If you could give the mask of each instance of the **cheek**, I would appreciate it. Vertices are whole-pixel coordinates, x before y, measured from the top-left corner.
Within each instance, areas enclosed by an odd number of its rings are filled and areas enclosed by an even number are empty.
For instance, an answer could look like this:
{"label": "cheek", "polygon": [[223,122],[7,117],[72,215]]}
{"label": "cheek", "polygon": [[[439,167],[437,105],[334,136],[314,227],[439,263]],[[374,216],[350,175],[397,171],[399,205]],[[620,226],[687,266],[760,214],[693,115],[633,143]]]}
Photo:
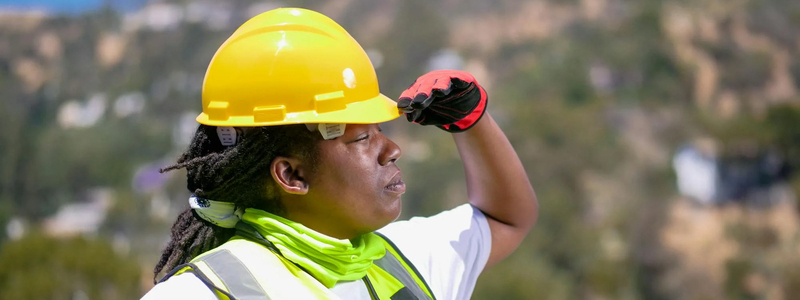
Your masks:
{"label": "cheek", "polygon": [[[374,190],[377,182],[374,170],[362,160],[330,160],[324,167],[324,172],[318,172],[321,177],[317,180],[325,186],[325,190],[332,194],[350,198],[357,197],[358,194]],[[346,201],[348,201],[352,199],[340,199]]]}
{"label": "cheek", "polygon": [[375,193],[379,191],[375,171],[366,166],[354,163],[344,167],[339,175],[341,176],[339,182],[341,183],[341,187],[347,189],[349,196],[354,197],[354,200],[365,197],[369,198],[376,197]]}
{"label": "cheek", "polygon": [[374,168],[376,167],[377,163],[370,159],[371,154],[363,151],[348,151],[337,157],[330,160],[332,170],[337,173],[337,177],[343,181],[353,184],[366,184],[371,178],[373,181],[376,174]]}
{"label": "cheek", "polygon": [[325,197],[334,201],[363,207],[366,201],[375,201],[382,191],[380,167],[377,160],[377,149],[373,147],[364,147],[338,145],[322,150],[319,161],[319,168],[315,180],[320,188],[319,192],[326,193]]}

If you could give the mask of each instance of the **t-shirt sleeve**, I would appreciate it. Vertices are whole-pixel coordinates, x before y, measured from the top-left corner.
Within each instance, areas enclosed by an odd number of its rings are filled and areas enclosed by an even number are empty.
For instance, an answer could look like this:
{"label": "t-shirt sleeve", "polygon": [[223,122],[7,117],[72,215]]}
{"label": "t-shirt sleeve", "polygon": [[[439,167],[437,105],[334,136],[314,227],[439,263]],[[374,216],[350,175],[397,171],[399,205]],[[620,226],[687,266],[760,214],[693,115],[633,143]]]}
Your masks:
{"label": "t-shirt sleeve", "polygon": [[414,217],[409,220],[392,223],[377,231],[388,237],[414,265],[427,282],[437,299],[469,299],[474,289],[478,277],[487,263],[491,249],[491,234],[486,216],[478,209],[469,204],[465,204],[430,217]]}
{"label": "t-shirt sleeve", "polygon": [[215,294],[199,279],[193,274],[187,272],[171,277],[167,280],[154,286],[150,291],[141,298],[141,300],[161,300],[184,299],[209,300],[218,300]]}

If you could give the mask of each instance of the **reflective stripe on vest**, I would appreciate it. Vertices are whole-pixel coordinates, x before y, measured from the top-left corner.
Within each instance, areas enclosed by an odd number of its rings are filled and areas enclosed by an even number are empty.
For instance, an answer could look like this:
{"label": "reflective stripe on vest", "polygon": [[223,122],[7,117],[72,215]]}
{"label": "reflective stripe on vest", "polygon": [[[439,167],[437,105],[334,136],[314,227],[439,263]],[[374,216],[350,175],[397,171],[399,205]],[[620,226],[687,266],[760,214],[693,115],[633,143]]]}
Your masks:
{"label": "reflective stripe on vest", "polygon": [[[339,297],[297,266],[263,246],[254,242],[239,238],[235,238],[225,244],[194,259],[192,268],[170,273],[178,274],[185,271],[191,271],[208,286],[221,291],[216,293],[218,297],[244,300],[257,299],[270,299],[274,300],[291,299],[339,299]],[[397,248],[382,235],[388,251],[384,257],[374,262],[373,267],[368,270],[367,280],[339,283],[343,284],[368,284],[367,289],[379,299],[392,300],[430,300],[434,299],[427,285],[410,262],[404,258]],[[363,289],[352,289],[357,292]]]}
{"label": "reflective stripe on vest", "polygon": [[270,300],[266,293],[241,260],[235,256],[227,249],[223,249],[205,256],[202,260],[221,281],[229,293],[237,299],[244,300]]}
{"label": "reflective stripe on vest", "polygon": [[[420,288],[411,276],[408,271],[399,261],[396,257],[388,252],[383,258],[373,262],[380,268],[390,274],[404,285],[397,293],[404,292],[396,298],[394,294],[391,298],[393,300],[408,299],[430,299],[426,293]],[[413,298],[402,296],[408,292],[415,297]]]}
{"label": "reflective stripe on vest", "polygon": [[[412,291],[414,295],[417,295],[418,299],[428,299],[435,300],[435,298],[427,283],[422,276],[414,266],[400,251],[398,247],[391,242],[392,241],[382,234],[375,232],[383,241],[387,251],[390,255],[385,255],[379,262],[390,257],[396,260],[393,262],[400,265],[404,275],[402,280],[408,280],[408,282],[402,281],[407,288],[415,287],[419,288],[415,291]],[[400,272],[395,273],[390,271],[391,274],[395,274],[395,278],[399,278]]]}

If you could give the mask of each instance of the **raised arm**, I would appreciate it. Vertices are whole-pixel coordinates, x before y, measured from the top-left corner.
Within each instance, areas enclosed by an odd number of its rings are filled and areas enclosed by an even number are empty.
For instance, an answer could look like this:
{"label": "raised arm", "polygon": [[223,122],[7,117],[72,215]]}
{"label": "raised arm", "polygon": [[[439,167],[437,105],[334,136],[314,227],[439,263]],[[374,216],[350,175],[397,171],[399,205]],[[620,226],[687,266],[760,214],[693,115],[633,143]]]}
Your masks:
{"label": "raised arm", "polygon": [[516,153],[503,132],[488,113],[470,129],[461,133],[454,133],[453,137],[455,141],[465,169],[469,201],[474,206],[481,210],[487,217],[492,235],[492,250],[486,267],[493,265],[511,254],[518,246],[536,222],[538,210],[536,196],[523,167]]}
{"label": "raised arm", "polygon": [[452,133],[463,163],[466,174],[469,202],[484,213],[487,217],[492,236],[492,247],[487,267],[499,262],[515,250],[536,222],[538,210],[538,206],[535,194],[519,158],[503,132],[486,111],[488,99],[486,92],[478,84],[473,76],[463,71],[440,70],[428,73],[422,76],[399,97],[398,106],[406,114],[407,120],[424,125],[433,125]]}

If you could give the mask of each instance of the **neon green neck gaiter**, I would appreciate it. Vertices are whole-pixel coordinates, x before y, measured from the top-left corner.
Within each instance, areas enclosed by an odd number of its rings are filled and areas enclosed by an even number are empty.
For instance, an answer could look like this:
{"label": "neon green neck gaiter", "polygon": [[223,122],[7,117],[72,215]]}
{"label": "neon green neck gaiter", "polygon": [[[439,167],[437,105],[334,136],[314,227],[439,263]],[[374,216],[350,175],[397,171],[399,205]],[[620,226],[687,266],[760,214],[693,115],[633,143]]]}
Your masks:
{"label": "neon green neck gaiter", "polygon": [[341,240],[324,235],[306,227],[301,224],[261,210],[247,208],[241,219],[252,226],[279,249],[284,257],[299,265],[327,287],[331,288],[339,281],[349,281],[363,278],[374,261],[383,257],[386,251],[383,243],[375,233],[369,233],[353,240]]}

